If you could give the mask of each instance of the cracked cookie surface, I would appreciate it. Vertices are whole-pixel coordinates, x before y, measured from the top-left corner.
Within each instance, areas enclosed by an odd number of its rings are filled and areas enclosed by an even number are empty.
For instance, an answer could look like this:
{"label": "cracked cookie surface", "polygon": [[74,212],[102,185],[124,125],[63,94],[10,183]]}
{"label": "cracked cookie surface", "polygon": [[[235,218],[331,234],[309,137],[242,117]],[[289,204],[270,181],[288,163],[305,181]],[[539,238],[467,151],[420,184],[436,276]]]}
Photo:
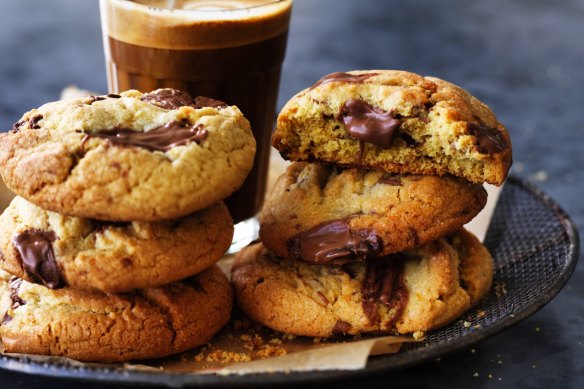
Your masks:
{"label": "cracked cookie surface", "polygon": [[[482,186],[453,176],[443,176],[401,175],[355,169],[340,169],[330,165],[301,163],[292,164],[278,180],[269,195],[260,215],[260,237],[265,246],[280,256],[314,262],[326,263],[358,260],[386,255],[413,248],[459,229],[478,214],[486,203],[487,195]],[[361,238],[362,244],[369,245],[369,252],[357,252],[359,248],[349,248],[359,237],[347,237],[351,232]],[[344,235],[330,233],[330,229],[335,227],[330,223],[337,223],[342,228],[344,224],[350,232]],[[311,233],[318,245],[311,248]],[[317,234],[327,228],[329,232]]]}
{"label": "cracked cookie surface", "polygon": [[144,289],[126,294],[109,294],[68,289],[53,290],[12,277],[7,273],[0,271],[0,291],[3,291],[0,301],[0,314],[3,318],[0,327],[0,335],[6,352],[64,356],[82,361],[101,362],[119,362],[139,359],[156,358],[181,352],[204,344],[228,322],[232,305],[232,292],[227,278],[216,265],[209,269],[191,278],[161,287]]}
{"label": "cracked cookie surface", "polygon": [[[66,216],[40,208],[17,196],[0,217],[0,268],[20,278],[54,288],[69,286],[76,289],[97,290],[114,293],[127,292],[136,289],[163,285],[191,276],[208,268],[218,261],[230,245],[233,233],[233,224],[226,206],[220,202],[188,216],[171,221],[112,223]],[[32,252],[34,243],[46,245],[44,251]]]}
{"label": "cracked cookie surface", "polygon": [[415,249],[381,259],[349,264],[342,267],[315,265],[279,258],[265,248],[261,243],[249,246],[239,253],[232,269],[232,281],[237,302],[246,315],[263,325],[282,332],[305,336],[326,337],[343,334],[386,333],[396,333],[403,334],[429,331],[448,324],[480,300],[490,288],[493,272],[492,258],[485,247],[469,231],[460,231]]}
{"label": "cracked cookie surface", "polygon": [[487,106],[461,88],[438,78],[420,76],[411,72],[386,70],[372,70],[335,73],[324,77],[311,87],[302,91],[292,98],[280,112],[272,141],[283,157],[294,161],[325,162],[351,167],[382,170],[387,172],[438,175],[452,174],[476,183],[487,182],[501,186],[506,177],[511,163],[511,142],[506,130]]}
{"label": "cracked cookie surface", "polygon": [[46,209],[73,216],[114,221],[154,221],[176,218],[195,212],[227,197],[241,185],[252,167],[256,146],[249,124],[237,107],[204,98],[193,98],[183,92],[165,89],[145,94],[132,90],[117,95],[95,96],[46,104],[25,114],[9,133],[0,134],[0,172],[7,186],[19,195]]}

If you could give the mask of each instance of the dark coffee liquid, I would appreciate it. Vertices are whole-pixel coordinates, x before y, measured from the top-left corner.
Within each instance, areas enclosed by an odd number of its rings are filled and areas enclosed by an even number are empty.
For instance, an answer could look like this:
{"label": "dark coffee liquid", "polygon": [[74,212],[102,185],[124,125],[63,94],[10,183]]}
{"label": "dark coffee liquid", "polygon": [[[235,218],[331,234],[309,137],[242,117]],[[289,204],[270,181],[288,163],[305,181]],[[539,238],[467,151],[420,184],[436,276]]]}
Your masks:
{"label": "dark coffee liquid", "polygon": [[109,37],[109,92],[117,92],[129,89],[136,89],[145,92],[164,87],[169,87],[187,91],[193,96],[205,96],[220,100],[232,105],[237,105],[250,122],[257,144],[254,168],[241,188],[225,201],[236,223],[254,216],[261,208],[264,196],[269,159],[270,141],[273,126],[281,67],[285,53],[287,38],[287,31],[273,38],[257,43],[227,48],[204,50],[176,50],[155,48],[133,45]]}

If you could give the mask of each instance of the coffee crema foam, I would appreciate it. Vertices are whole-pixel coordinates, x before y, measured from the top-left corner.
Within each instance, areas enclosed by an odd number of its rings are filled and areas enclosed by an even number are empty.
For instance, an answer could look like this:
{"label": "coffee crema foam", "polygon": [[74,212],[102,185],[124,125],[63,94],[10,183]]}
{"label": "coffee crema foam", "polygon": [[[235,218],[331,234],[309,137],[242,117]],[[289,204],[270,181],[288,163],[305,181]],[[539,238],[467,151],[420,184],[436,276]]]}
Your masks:
{"label": "coffee crema foam", "polygon": [[152,7],[167,9],[185,10],[206,11],[229,11],[242,10],[265,5],[277,2],[279,0],[233,0],[229,1],[213,0],[130,0],[130,1]]}
{"label": "coffee crema foam", "polygon": [[111,1],[101,1],[102,29],[111,38],[135,45],[163,49],[186,50],[214,49],[232,47],[256,43],[279,35],[288,30],[292,0],[234,0],[228,1],[206,0],[113,0]]}

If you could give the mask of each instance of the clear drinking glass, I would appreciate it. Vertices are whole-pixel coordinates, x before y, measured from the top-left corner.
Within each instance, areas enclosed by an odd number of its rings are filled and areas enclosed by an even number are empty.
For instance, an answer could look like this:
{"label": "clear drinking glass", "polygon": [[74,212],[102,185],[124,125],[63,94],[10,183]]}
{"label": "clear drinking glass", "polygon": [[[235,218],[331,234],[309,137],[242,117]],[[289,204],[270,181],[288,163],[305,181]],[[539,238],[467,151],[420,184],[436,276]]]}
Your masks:
{"label": "clear drinking glass", "polygon": [[194,96],[207,96],[238,106],[250,122],[258,146],[253,169],[243,186],[225,201],[236,224],[234,242],[230,251],[238,250],[256,237],[258,226],[255,216],[262,206],[265,192],[271,138],[279,84],[281,66],[285,55],[292,0],[99,0],[108,78],[109,93],[115,93],[129,89],[137,89],[146,92],[162,87],[169,87],[188,91]]}

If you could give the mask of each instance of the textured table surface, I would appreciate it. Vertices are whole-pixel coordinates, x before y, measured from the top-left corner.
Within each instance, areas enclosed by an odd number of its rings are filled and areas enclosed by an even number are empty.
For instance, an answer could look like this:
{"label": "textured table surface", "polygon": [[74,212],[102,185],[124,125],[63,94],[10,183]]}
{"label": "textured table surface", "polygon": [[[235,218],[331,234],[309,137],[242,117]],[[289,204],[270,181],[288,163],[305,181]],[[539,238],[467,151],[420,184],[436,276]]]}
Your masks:
{"label": "textured table surface", "polygon": [[[581,197],[584,190],[584,140],[584,71],[584,2],[577,0],[513,0],[467,1],[296,0],[287,55],[282,78],[279,107],[299,89],[311,84],[321,76],[334,71],[358,69],[405,69],[446,79],[462,86],[490,105],[511,134],[514,150],[513,173],[529,179],[542,188],[561,204],[580,229],[584,222],[584,207]],[[415,388],[419,387],[456,388],[478,387],[583,388],[584,381],[584,261],[580,262],[568,285],[552,302],[526,321],[470,349],[427,364],[382,376],[330,383],[336,386],[359,386],[364,384]],[[4,0],[0,9],[0,129],[7,130],[26,110],[58,98],[60,91],[70,84],[105,93],[106,85],[97,0]],[[29,376],[0,370],[0,388],[77,388],[78,382]]]}

